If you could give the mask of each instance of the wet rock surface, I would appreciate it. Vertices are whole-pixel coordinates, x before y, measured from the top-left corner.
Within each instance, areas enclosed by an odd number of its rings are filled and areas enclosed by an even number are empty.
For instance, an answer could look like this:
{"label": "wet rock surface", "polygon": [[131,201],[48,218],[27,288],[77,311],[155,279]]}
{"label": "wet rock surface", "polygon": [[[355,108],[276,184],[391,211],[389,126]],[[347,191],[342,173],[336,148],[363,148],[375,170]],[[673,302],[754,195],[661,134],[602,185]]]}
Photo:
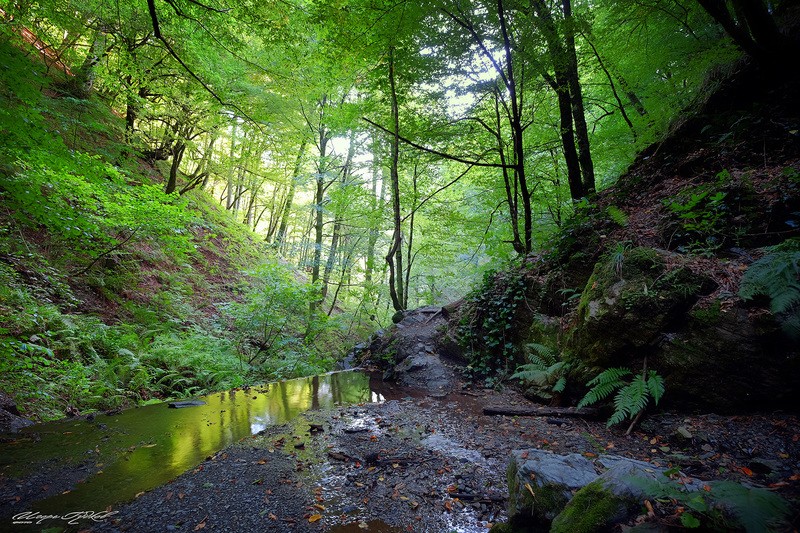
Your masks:
{"label": "wet rock surface", "polygon": [[4,392],[0,391],[0,433],[14,433],[18,431],[22,428],[33,424],[32,421],[21,416],[16,404],[12,398]]}
{"label": "wet rock surface", "polygon": [[429,396],[442,398],[457,389],[459,382],[459,366],[456,361],[444,355],[449,351],[442,346],[443,338],[441,332],[447,325],[448,311],[444,307],[429,306],[397,314],[398,322],[387,331],[375,336],[369,346],[365,348],[366,356],[373,362],[385,367],[384,380],[395,381],[401,385],[426,392]]}

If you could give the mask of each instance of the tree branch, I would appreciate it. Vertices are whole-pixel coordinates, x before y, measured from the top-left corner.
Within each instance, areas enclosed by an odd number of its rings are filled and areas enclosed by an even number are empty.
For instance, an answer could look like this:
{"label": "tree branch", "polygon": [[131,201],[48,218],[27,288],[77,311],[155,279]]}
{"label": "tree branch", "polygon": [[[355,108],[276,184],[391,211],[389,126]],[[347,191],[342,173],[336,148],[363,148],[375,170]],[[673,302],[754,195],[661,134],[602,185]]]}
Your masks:
{"label": "tree branch", "polygon": [[[506,165],[495,163],[485,163],[478,161],[473,161],[469,160],[430,148],[424,146],[414,142],[402,136],[398,136],[400,141],[419,150],[450,160],[478,167],[499,168],[513,168],[513,166]],[[364,121],[386,133],[394,135],[394,132],[380,125],[365,117],[361,117]]]}
{"label": "tree branch", "polygon": [[[155,0],[147,0],[149,13],[153,29],[154,35],[164,46],[169,53],[191,77],[195,79],[203,88],[207,92],[221,105],[234,109],[244,118],[253,124],[263,133],[261,126],[258,122],[253,119],[237,105],[232,103],[226,102],[187,65],[172,47],[161,32],[158,16],[155,5]],[[174,4],[167,2],[175,8]]]}

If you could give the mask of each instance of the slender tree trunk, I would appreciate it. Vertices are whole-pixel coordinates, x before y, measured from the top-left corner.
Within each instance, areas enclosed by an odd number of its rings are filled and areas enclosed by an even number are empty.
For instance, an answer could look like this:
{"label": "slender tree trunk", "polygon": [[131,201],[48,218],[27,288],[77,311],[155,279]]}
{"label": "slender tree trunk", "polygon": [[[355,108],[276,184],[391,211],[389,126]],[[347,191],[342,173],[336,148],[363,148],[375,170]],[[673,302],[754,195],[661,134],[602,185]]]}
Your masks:
{"label": "slender tree trunk", "polygon": [[[337,212],[334,218],[334,224],[330,250],[323,274],[322,291],[322,299],[324,300],[327,295],[329,280],[335,264],[342,227],[342,214]],[[347,157],[341,171],[340,184],[342,187],[348,182],[352,169],[352,163],[355,152],[355,142],[356,130],[351,130],[349,141]]]}
{"label": "slender tree trunk", "polygon": [[393,131],[390,143],[391,152],[390,165],[391,196],[392,202],[393,226],[393,233],[392,244],[386,256],[386,260],[389,268],[389,285],[390,295],[395,311],[402,311],[404,298],[402,269],[402,224],[400,204],[399,177],[399,111],[396,88],[394,68],[394,47],[389,48],[389,79],[390,85]]}
{"label": "slender tree trunk", "polygon": [[[235,197],[235,173],[233,167],[231,166],[228,172],[227,179],[227,188],[228,194],[226,200],[226,210],[230,210],[234,207]],[[232,165],[234,160],[237,134],[237,125],[235,121],[234,122],[231,130],[228,165]]]}
{"label": "slender tree trunk", "polygon": [[[319,138],[319,156],[318,171],[316,177],[314,225],[314,249],[312,267],[312,284],[317,282],[320,278],[320,270],[322,254],[324,217],[323,218],[324,210],[323,206],[325,187],[325,175],[327,171],[327,146],[329,139],[329,134],[324,124],[320,123],[318,130]],[[311,301],[309,305],[312,314],[321,301]],[[322,297],[324,300],[324,293]]]}
{"label": "slender tree trunk", "polygon": [[306,138],[302,140],[296,160],[292,176],[281,216],[280,224],[275,242],[277,247],[281,247],[286,239],[289,218],[295,194],[296,188],[302,169],[303,160],[307,144]]}
{"label": "slender tree trunk", "polygon": [[542,75],[557,95],[560,119],[560,133],[571,197],[574,200],[578,200],[586,195],[581,175],[580,160],[576,149],[573,122],[572,104],[565,66],[566,53],[563,46],[559,41],[559,35],[551,12],[542,0],[531,0],[538,17],[538,22],[545,39],[549,55],[554,68],[554,76],[550,76],[548,72],[543,70]]}
{"label": "slender tree trunk", "polygon": [[[386,180],[379,177],[382,171],[379,145],[377,135],[374,135],[372,145],[373,161],[371,187],[372,188],[371,203],[371,219],[370,223],[367,250],[365,269],[365,286],[370,288],[372,281],[372,276],[375,265],[375,248],[380,231],[380,224],[384,207],[385,186]],[[381,183],[379,195],[378,193],[378,184],[379,179]]]}
{"label": "slender tree trunk", "polygon": [[407,310],[408,306],[408,295],[410,291],[410,275],[413,263],[413,258],[412,251],[413,247],[414,229],[415,216],[418,199],[417,177],[418,178],[417,170],[415,167],[413,177],[413,193],[412,208],[409,220],[408,243],[406,250],[405,288],[403,305]]}
{"label": "slender tree trunk", "polygon": [[562,4],[565,21],[566,74],[571,98],[572,111],[577,141],[579,161],[582,173],[582,184],[585,194],[592,194],[595,190],[595,180],[593,164],[591,157],[589,140],[578,70],[577,54],[575,44],[575,37],[574,20],[570,0],[562,0]]}
{"label": "slender tree trunk", "polygon": [[522,116],[523,101],[521,92],[515,74],[512,50],[509,33],[507,27],[505,12],[502,0],[497,0],[497,7],[506,60],[507,84],[511,106],[510,126],[511,126],[514,157],[514,170],[519,187],[519,193],[522,199],[524,232],[522,253],[526,254],[532,250],[532,213],[530,193],[527,183],[525,164],[525,157]]}

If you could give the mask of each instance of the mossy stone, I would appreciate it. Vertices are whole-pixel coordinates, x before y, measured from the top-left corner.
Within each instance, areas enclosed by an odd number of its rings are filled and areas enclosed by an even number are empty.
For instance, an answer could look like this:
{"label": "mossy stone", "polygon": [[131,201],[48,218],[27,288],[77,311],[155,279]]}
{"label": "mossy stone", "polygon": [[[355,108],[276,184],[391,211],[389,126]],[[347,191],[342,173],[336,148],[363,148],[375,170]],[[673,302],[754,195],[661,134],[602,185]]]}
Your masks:
{"label": "mossy stone", "polygon": [[710,287],[709,279],[683,267],[668,269],[660,253],[650,248],[635,248],[624,252],[609,255],[596,264],[578,305],[576,325],[566,340],[565,348],[587,367],[605,368],[630,365],[640,351],[646,353],[675,321],[687,321],[686,312]]}
{"label": "mossy stone", "polygon": [[623,498],[614,494],[604,487],[602,480],[596,480],[577,492],[561,513],[554,518],[550,529],[551,533],[592,533],[602,531],[606,531],[620,520],[627,516],[630,502]]}

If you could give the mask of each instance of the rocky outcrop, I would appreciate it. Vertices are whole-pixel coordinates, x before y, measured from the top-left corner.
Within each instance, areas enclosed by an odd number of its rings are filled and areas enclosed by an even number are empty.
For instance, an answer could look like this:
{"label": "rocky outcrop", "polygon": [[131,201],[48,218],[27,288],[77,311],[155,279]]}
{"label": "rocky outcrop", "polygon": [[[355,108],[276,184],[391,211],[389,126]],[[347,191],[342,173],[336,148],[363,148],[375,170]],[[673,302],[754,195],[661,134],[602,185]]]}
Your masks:
{"label": "rocky outcrop", "polygon": [[698,528],[705,519],[709,527],[714,527],[714,520],[721,520],[729,526],[746,528],[753,523],[751,513],[772,512],[765,517],[773,521],[785,518],[788,508],[782,499],[766,490],[725,481],[699,481],[682,475],[678,481],[670,478],[671,472],[642,461],[614,455],[602,455],[592,460],[577,454],[560,455],[537,449],[513,451],[510,457],[508,471],[509,499],[509,521],[492,530],[510,532],[548,530],[554,533],[596,533],[613,530],[640,514],[645,500],[661,497],[668,497],[679,502],[685,501],[698,517],[692,517]]}
{"label": "rocky outcrop", "polygon": [[455,351],[452,342],[448,341],[444,333],[450,311],[445,307],[429,306],[397,314],[398,322],[386,330],[374,335],[369,344],[363,348],[356,358],[376,365],[384,370],[384,379],[394,381],[402,385],[419,389],[434,397],[442,397],[454,390],[457,385],[457,362],[454,357]]}
{"label": "rocky outcrop", "polygon": [[23,417],[18,409],[14,400],[7,394],[0,392],[0,433],[15,433],[25,427],[32,425],[32,421]]}

